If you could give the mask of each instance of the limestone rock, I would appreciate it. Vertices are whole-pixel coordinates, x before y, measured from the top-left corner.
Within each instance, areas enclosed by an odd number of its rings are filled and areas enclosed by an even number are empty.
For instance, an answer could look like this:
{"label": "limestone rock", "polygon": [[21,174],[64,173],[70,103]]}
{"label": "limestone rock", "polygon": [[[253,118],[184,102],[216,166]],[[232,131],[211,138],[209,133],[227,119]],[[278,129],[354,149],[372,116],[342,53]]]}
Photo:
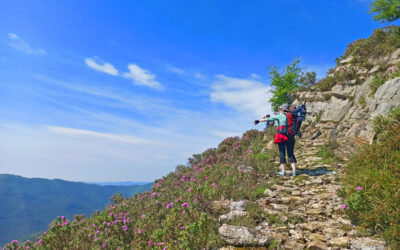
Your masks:
{"label": "limestone rock", "polygon": [[236,218],[247,216],[248,216],[248,212],[244,211],[240,211],[236,210],[235,211],[231,211],[227,214],[223,215],[222,214],[219,218],[220,221],[228,221],[232,220]]}
{"label": "limestone rock", "polygon": [[352,56],[350,56],[340,61],[340,64],[344,64],[348,63],[352,61],[354,57]]}
{"label": "limestone rock", "polygon": [[376,72],[380,69],[380,66],[378,65],[375,66],[367,73],[372,74]]}
{"label": "limestone rock", "polygon": [[318,240],[314,240],[307,245],[307,249],[326,249],[326,245],[322,242]]}
{"label": "limestone rock", "polygon": [[333,122],[339,122],[344,116],[350,108],[352,104],[349,99],[345,99],[345,100],[337,98],[334,95],[328,102],[324,112],[321,117],[321,121],[324,122],[332,121]]}
{"label": "limestone rock", "polygon": [[276,196],[276,192],[273,191],[267,188],[264,192],[264,194],[269,196],[270,197],[275,197]]}
{"label": "limestone rock", "polygon": [[348,237],[337,237],[339,238],[335,238],[329,241],[329,245],[333,246],[342,247],[347,247],[349,245],[350,241]]}
{"label": "limestone rock", "polygon": [[356,238],[351,241],[351,244],[350,249],[357,250],[384,250],[385,248],[385,242],[382,240],[374,239],[366,237],[362,238]]}
{"label": "limestone rock", "polygon": [[236,246],[240,246],[253,245],[255,242],[259,245],[266,245],[268,242],[268,238],[264,236],[258,235],[257,236],[254,232],[247,228],[242,226],[235,226],[224,224],[219,228],[218,232],[221,238],[228,243]]}
{"label": "limestone rock", "polygon": [[246,200],[243,200],[239,201],[233,201],[230,203],[230,207],[231,211],[245,211],[245,208],[248,203],[248,201]]}

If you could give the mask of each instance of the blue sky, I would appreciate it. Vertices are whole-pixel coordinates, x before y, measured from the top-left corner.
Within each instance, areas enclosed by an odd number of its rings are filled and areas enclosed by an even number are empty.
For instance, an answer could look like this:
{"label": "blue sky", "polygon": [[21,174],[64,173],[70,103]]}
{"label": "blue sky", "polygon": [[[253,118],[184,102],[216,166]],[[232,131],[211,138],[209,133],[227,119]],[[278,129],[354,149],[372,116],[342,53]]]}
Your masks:
{"label": "blue sky", "polygon": [[275,65],[282,68],[299,56],[303,68],[316,71],[321,78],[334,64],[334,59],[342,54],[349,42],[368,37],[378,25],[368,13],[369,0],[320,1],[312,0],[254,1],[117,1],[17,1],[0,1],[0,173],[18,174],[29,177],[58,178],[83,181],[151,181],[172,171],[179,164],[184,164],[191,155],[216,146],[224,137],[238,135],[254,127],[250,122],[269,111],[269,81],[266,67]]}

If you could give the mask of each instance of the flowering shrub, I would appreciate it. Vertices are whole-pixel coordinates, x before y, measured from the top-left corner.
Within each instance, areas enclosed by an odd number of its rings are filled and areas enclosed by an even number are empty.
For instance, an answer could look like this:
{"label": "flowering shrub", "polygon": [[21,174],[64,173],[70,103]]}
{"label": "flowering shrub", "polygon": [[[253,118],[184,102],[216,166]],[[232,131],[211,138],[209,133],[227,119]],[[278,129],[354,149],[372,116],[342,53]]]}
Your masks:
{"label": "flowering shrub", "polygon": [[376,29],[373,33],[369,38],[365,39],[360,39],[353,42],[349,44],[342,58],[346,58],[353,55],[353,63],[358,63],[364,66],[368,66],[368,59],[375,59],[381,56],[384,56],[394,51],[400,47],[400,30],[398,26],[394,25]]}
{"label": "flowering shrub", "polygon": [[344,187],[345,191],[342,194],[346,199],[347,206],[346,211],[352,221],[381,234],[394,249],[398,249],[400,245],[400,181],[400,118],[398,109],[394,109],[387,118],[379,117],[374,121],[376,133],[379,135],[379,140],[370,145],[365,146],[359,153],[353,155],[348,165],[345,169]]}
{"label": "flowering shrub", "polygon": [[[263,133],[256,130],[249,130],[241,137],[230,137],[221,142],[217,149],[209,149],[201,154],[194,155],[186,166],[181,165],[177,167],[175,172],[155,181],[151,191],[137,194],[131,198],[123,198],[118,194],[113,197],[113,203],[107,206],[105,210],[95,213],[90,219],[83,215],[77,216],[71,221],[64,217],[59,217],[51,223],[49,229],[40,236],[37,242],[11,242],[5,249],[31,248],[38,249],[172,249],[184,248],[191,249],[211,248],[223,245],[218,235],[218,230],[220,223],[218,219],[220,212],[211,210],[211,202],[223,198],[229,199],[254,199],[253,190],[266,185],[256,177],[261,174],[273,171],[273,167],[269,160],[274,153],[264,150]],[[254,171],[244,171],[237,167],[242,164],[251,166]]]}

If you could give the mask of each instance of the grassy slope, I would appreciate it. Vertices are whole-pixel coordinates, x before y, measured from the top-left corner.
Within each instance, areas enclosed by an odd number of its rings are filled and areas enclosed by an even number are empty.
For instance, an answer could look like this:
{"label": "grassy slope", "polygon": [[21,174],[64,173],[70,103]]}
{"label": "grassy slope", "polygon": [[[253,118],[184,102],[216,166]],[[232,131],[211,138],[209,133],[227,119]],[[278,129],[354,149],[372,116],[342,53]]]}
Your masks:
{"label": "grassy slope", "polygon": [[63,215],[71,218],[75,213],[91,215],[96,209],[104,209],[112,195],[119,192],[126,196],[131,196],[135,193],[150,189],[151,184],[140,186],[109,186],[103,187],[98,185],[94,185],[76,182],[71,182],[60,180],[51,180],[35,178],[30,179],[12,175],[0,174],[0,202],[2,211],[0,214],[0,245],[4,244],[8,241],[26,236],[39,231],[44,231],[49,223],[58,215]]}

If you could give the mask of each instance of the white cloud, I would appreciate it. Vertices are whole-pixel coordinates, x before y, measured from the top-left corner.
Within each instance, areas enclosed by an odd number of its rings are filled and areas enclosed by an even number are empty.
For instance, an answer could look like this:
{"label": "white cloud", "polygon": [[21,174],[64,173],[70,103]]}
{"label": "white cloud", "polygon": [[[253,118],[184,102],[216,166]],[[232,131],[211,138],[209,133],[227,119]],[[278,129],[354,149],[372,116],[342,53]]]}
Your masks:
{"label": "white cloud", "polygon": [[267,86],[263,83],[253,79],[242,79],[230,77],[222,75],[217,75],[217,79],[212,85],[212,91],[210,95],[212,102],[217,102],[225,104],[225,105],[243,113],[248,113],[259,116],[265,115],[266,111],[270,111],[270,105],[268,102],[271,96],[270,92],[269,92],[271,88]]}
{"label": "white cloud", "polygon": [[116,76],[118,75],[118,71],[112,64],[108,63],[99,64],[93,59],[89,58],[85,58],[85,62],[87,66],[95,70],[106,73],[111,75]]}
{"label": "white cloud", "polygon": [[129,64],[128,67],[129,71],[128,73],[124,73],[123,76],[127,78],[132,79],[134,84],[139,85],[141,85],[153,88],[160,89],[162,88],[161,84],[157,81],[155,80],[156,76],[150,72],[142,68],[135,64]]}
{"label": "white cloud", "polygon": [[8,37],[10,41],[9,40],[9,45],[15,49],[16,49],[25,53],[35,55],[45,55],[46,53],[46,51],[45,50],[40,48],[38,49],[34,49],[26,42],[19,38],[19,36],[14,33],[8,33]]}
{"label": "white cloud", "polygon": [[182,69],[171,65],[167,65],[166,68],[167,66],[167,70],[168,70],[179,75],[186,75],[187,73],[186,71]]}
{"label": "white cloud", "polygon": [[150,145],[157,146],[168,146],[164,144],[156,141],[138,137],[133,136],[116,134],[108,133],[104,133],[88,130],[78,129],[65,127],[53,126],[46,126],[49,131],[53,133],[64,135],[83,137],[110,140],[117,142],[132,144]]}
{"label": "white cloud", "polygon": [[200,80],[204,80],[206,77],[202,74],[198,72],[196,72],[192,75],[197,79]]}

